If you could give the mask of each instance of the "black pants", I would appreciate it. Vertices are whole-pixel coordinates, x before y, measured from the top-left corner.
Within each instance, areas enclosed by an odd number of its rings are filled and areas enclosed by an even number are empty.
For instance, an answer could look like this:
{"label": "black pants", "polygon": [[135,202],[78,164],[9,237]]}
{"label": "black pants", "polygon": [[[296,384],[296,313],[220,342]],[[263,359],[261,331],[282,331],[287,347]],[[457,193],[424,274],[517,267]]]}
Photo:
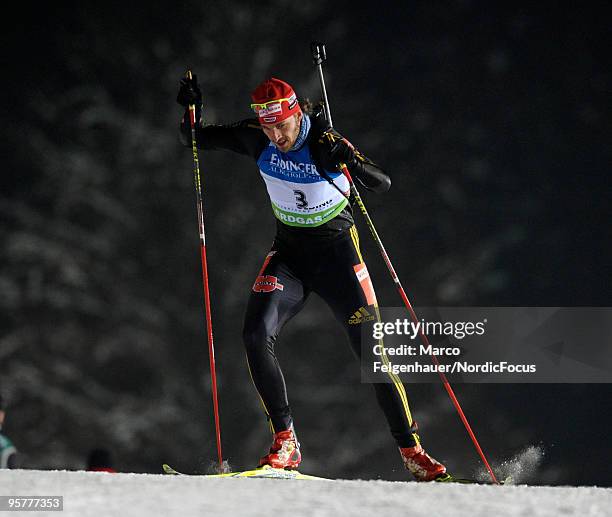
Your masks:
{"label": "black pants", "polygon": [[[352,348],[357,357],[361,357],[362,326],[370,323],[377,318],[378,308],[370,279],[360,253],[357,232],[354,226],[332,239],[309,238],[297,240],[277,235],[273,246],[266,258],[253,287],[246,312],[243,335],[251,376],[276,433],[292,426],[292,418],[283,374],[274,352],[275,343],[283,326],[301,310],[310,292],[315,292],[330,306],[336,318],[346,331]],[[378,402],[386,417],[392,434],[400,447],[413,447],[418,439],[411,428],[413,424],[404,387],[397,378],[391,383],[373,383]]]}

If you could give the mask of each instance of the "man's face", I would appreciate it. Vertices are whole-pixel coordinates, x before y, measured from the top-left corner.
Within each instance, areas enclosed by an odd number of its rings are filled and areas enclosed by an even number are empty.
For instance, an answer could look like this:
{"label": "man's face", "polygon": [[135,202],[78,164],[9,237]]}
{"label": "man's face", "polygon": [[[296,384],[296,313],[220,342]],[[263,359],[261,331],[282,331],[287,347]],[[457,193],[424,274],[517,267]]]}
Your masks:
{"label": "man's face", "polygon": [[303,113],[299,112],[292,116],[276,124],[271,125],[261,124],[262,130],[273,144],[282,152],[287,152],[294,144],[297,139],[299,133],[302,114]]}

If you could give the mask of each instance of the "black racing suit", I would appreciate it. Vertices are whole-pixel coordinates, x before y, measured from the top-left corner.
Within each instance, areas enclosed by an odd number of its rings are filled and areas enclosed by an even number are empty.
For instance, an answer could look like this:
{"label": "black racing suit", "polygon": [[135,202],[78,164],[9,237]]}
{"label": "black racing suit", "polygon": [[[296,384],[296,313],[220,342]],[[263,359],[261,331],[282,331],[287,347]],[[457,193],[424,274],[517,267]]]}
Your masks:
{"label": "black racing suit", "polygon": [[[277,233],[273,244],[253,285],[245,316],[243,336],[251,376],[275,432],[290,428],[293,422],[283,375],[274,352],[276,341],[283,326],[300,311],[310,293],[315,292],[329,305],[338,321],[346,331],[352,348],[357,357],[362,357],[361,334],[363,325],[371,325],[378,315],[378,308],[373,288],[360,252],[357,231],[354,224],[350,203],[324,224],[312,227],[298,227],[283,223],[273,201],[277,218]],[[197,146],[202,149],[225,149],[249,156],[257,161],[264,179],[278,182],[278,178],[266,178],[262,166],[262,156],[274,149],[256,119],[249,119],[230,125],[198,125],[196,132]],[[391,383],[373,383],[378,402],[386,417],[392,434],[400,447],[412,447],[418,442],[403,385],[396,377]],[[308,146],[311,159],[320,175],[328,176],[325,171],[336,171],[336,164],[331,163],[325,141],[327,126],[320,111],[310,116],[311,124],[304,146]],[[388,190],[390,183],[388,176],[370,160],[357,151],[357,160],[350,168],[350,173],[356,182],[371,191],[382,192]],[[184,122],[190,120],[186,114],[181,125],[181,139],[185,145],[191,145],[190,129]],[[298,201],[304,197],[296,193]]]}

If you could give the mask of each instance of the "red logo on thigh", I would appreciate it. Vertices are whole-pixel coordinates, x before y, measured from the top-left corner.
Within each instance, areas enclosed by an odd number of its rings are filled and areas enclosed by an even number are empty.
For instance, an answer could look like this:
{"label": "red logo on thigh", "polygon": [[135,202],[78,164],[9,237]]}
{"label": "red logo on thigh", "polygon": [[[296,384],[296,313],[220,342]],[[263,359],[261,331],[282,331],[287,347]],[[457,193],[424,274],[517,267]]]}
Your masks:
{"label": "red logo on thigh", "polygon": [[253,286],[253,291],[258,292],[271,292],[277,289],[282,291],[284,289],[283,285],[278,282],[278,278],[276,276],[266,275],[261,275],[257,277],[257,278]]}

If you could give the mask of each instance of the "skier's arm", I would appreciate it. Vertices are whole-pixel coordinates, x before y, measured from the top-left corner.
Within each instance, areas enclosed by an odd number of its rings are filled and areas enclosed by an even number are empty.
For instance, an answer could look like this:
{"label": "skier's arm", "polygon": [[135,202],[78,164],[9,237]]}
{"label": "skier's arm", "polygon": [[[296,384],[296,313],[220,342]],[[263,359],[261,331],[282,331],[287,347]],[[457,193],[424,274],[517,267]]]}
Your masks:
{"label": "skier's arm", "polygon": [[383,193],[389,190],[391,185],[390,177],[376,164],[353,147],[355,158],[348,167],[352,176],[368,190],[378,193]]}
{"label": "skier's arm", "polygon": [[[196,140],[198,148],[207,150],[224,149],[257,158],[262,150],[268,142],[267,138],[262,131],[256,119],[248,119],[228,125],[202,125],[199,119],[196,123]],[[180,124],[180,139],[184,146],[191,146],[191,129],[189,119],[189,112],[186,112]]]}
{"label": "skier's arm", "polygon": [[313,129],[320,135],[317,142],[319,160],[326,170],[335,170],[340,163],[345,163],[354,179],[368,190],[378,193],[389,191],[391,180],[384,170],[356,149],[334,129],[327,126],[322,110],[318,109],[312,115]]}
{"label": "skier's arm", "polygon": [[321,136],[319,141],[326,150],[326,157],[322,160],[327,163],[327,167],[335,168],[341,163],[346,164],[352,177],[359,183],[369,190],[378,193],[382,193],[389,190],[391,183],[389,176],[376,164],[364,155],[349,142],[333,129],[328,129]]}
{"label": "skier's arm", "polygon": [[257,119],[244,120],[230,125],[213,125],[203,126],[201,119],[202,107],[202,94],[195,73],[191,78],[185,77],[181,78],[179,91],[177,97],[177,102],[185,108],[185,112],[180,124],[180,140],[186,146],[192,146],[189,106],[194,104],[195,112],[196,142],[199,149],[225,149],[256,158],[268,142],[259,125]]}

